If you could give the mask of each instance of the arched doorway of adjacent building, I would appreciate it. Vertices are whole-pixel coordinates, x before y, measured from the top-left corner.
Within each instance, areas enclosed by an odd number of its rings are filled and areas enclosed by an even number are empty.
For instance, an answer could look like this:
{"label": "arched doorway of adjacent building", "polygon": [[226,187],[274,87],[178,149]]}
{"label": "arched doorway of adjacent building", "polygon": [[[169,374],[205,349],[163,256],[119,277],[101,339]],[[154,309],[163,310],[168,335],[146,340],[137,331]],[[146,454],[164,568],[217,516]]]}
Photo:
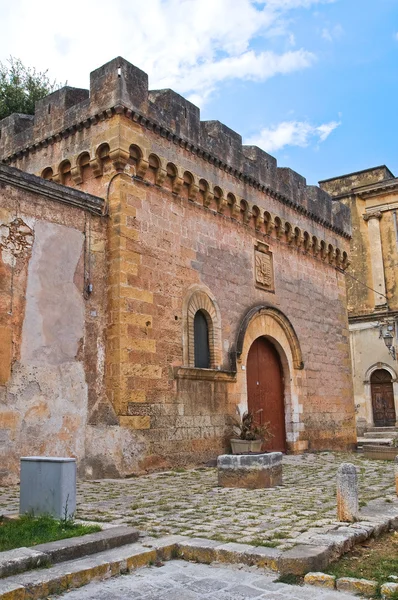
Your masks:
{"label": "arched doorway of adjacent building", "polygon": [[286,451],[286,438],[283,371],[280,357],[274,345],[266,337],[258,337],[252,344],[248,354],[246,370],[247,374],[248,409],[255,414],[256,418],[260,424],[269,422],[273,437],[265,444],[264,449],[275,451]]}
{"label": "arched doorway of adjacent building", "polygon": [[371,392],[374,426],[376,427],[395,426],[396,421],[396,417],[393,386],[391,374],[385,369],[377,369],[372,374],[370,379],[371,387]]}

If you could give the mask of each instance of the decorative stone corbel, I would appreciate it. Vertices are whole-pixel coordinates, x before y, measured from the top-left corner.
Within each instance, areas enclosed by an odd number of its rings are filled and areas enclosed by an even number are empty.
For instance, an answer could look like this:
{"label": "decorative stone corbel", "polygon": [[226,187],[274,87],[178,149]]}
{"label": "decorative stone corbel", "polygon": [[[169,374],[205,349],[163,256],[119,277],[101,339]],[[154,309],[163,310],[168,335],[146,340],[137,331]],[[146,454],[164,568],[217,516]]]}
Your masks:
{"label": "decorative stone corbel", "polygon": [[235,219],[239,220],[241,211],[240,206],[236,200],[232,205],[231,214],[231,216]]}
{"label": "decorative stone corbel", "polygon": [[257,230],[261,230],[264,224],[264,219],[261,215],[261,213],[255,216],[255,229]]}
{"label": "decorative stone corbel", "polygon": [[336,264],[337,266],[336,255],[336,250],[329,250],[328,253],[328,260],[329,264]]}
{"label": "decorative stone corbel", "polygon": [[253,212],[248,209],[244,211],[243,218],[243,222],[244,224],[248,224],[252,218],[253,216]]}
{"label": "decorative stone corbel", "polygon": [[199,192],[199,186],[195,183],[193,182],[189,187],[188,198],[189,200],[194,201],[197,199],[197,196]]}
{"label": "decorative stone corbel", "polygon": [[167,170],[160,167],[157,170],[156,175],[155,184],[160,187],[162,186],[167,176]]}
{"label": "decorative stone corbel", "polygon": [[275,228],[275,222],[273,217],[271,216],[270,220],[268,221],[266,221],[266,231],[269,236]]}
{"label": "decorative stone corbel", "polygon": [[285,231],[286,235],[286,240],[288,244],[292,244],[295,238],[294,232],[291,227],[288,231]]}
{"label": "decorative stone corbel", "polygon": [[173,181],[172,193],[179,195],[180,193],[183,186],[184,182],[183,178],[178,175],[177,174]]}
{"label": "decorative stone corbel", "polygon": [[340,268],[344,271],[348,268],[351,263],[347,255],[342,261],[341,264]]}
{"label": "decorative stone corbel", "polygon": [[297,248],[301,248],[303,244],[304,240],[304,238],[302,232],[300,232],[298,236],[295,236],[295,244]]}
{"label": "decorative stone corbel", "polygon": [[130,153],[120,148],[110,151],[109,156],[111,160],[116,171],[124,171],[130,157]]}
{"label": "decorative stone corbel", "polygon": [[98,157],[94,157],[96,158],[91,159],[89,163],[95,177],[99,177],[102,176],[103,172],[103,167],[102,160]]}
{"label": "decorative stone corbel", "polygon": [[74,166],[76,167],[71,168],[71,177],[75,184],[80,184],[83,182],[82,171],[81,166],[79,165]]}
{"label": "decorative stone corbel", "polygon": [[217,209],[220,214],[223,214],[228,205],[228,203],[225,197],[223,196],[222,196],[217,199]]}
{"label": "decorative stone corbel", "polygon": [[142,157],[143,158],[140,158],[136,166],[136,176],[143,179],[144,178],[146,173],[149,166],[149,161]]}

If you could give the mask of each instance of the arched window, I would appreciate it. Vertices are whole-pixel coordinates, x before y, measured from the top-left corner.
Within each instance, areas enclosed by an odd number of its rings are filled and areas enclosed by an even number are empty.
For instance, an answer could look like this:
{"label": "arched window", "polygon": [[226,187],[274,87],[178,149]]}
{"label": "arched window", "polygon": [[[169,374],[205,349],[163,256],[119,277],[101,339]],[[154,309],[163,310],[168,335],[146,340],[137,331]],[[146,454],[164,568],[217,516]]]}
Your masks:
{"label": "arched window", "polygon": [[188,290],[183,301],[183,364],[188,367],[197,368],[220,369],[222,361],[221,342],[221,321],[220,312],[216,300],[210,291],[206,286],[199,284],[193,284]]}
{"label": "arched window", "polygon": [[211,366],[210,358],[209,335],[209,330],[206,316],[202,310],[198,310],[195,315],[194,320],[194,366],[197,368],[210,368]]}

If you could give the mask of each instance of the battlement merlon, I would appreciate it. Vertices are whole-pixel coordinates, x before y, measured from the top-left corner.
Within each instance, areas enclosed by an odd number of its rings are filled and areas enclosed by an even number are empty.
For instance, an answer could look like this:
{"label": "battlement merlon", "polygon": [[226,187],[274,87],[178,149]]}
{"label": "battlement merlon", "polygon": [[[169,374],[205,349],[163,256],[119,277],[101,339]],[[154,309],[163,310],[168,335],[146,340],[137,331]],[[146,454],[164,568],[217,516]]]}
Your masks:
{"label": "battlement merlon", "polygon": [[148,91],[148,75],[121,57],[117,57],[94,71],[90,75],[90,90],[66,87],[56,91],[36,103],[34,116],[14,114],[0,122],[0,160],[7,161],[14,155],[58,140],[82,127],[89,127],[101,118],[112,116],[116,112],[123,112],[144,125],[152,124],[151,129],[165,133],[182,142],[188,148],[203,156],[212,157],[212,162],[227,167],[230,172],[241,179],[258,184],[292,207],[307,213],[318,221],[332,228],[340,234],[347,237],[351,235],[350,211],[345,205],[336,210],[329,195],[315,186],[307,186],[305,178],[288,168],[278,168],[276,159],[257,147],[242,145],[242,136],[218,121],[200,121],[200,109],[175,92],[169,89]]}

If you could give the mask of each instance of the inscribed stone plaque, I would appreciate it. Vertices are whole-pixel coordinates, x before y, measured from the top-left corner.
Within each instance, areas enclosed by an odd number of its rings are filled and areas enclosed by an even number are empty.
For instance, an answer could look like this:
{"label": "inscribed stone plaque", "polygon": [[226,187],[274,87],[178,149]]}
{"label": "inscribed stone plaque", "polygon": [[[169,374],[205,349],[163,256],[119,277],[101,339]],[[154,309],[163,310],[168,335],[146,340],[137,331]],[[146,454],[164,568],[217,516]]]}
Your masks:
{"label": "inscribed stone plaque", "polygon": [[255,279],[256,287],[270,291],[274,291],[274,279],[273,268],[272,253],[268,250],[268,246],[259,242],[255,249]]}

